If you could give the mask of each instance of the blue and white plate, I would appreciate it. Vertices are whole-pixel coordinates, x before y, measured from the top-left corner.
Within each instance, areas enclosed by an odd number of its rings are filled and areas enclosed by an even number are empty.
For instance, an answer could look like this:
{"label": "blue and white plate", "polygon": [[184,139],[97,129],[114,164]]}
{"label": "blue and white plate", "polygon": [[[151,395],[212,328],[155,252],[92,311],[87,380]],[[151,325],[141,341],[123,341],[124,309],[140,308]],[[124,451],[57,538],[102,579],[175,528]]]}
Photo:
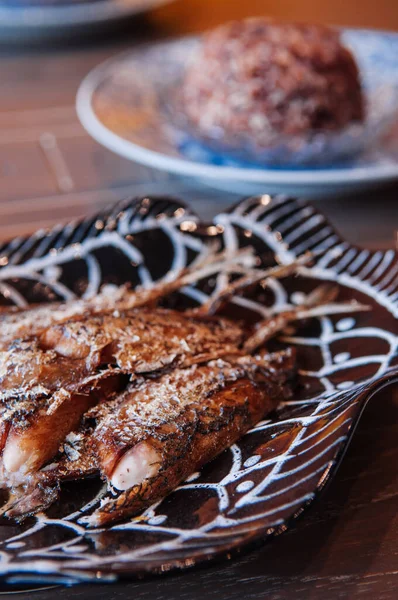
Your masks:
{"label": "blue and white plate", "polygon": [[347,29],[342,31],[343,42],[353,53],[358,63],[367,107],[367,116],[363,126],[353,125],[336,134],[317,134],[297,149],[287,140],[282,140],[280,145],[253,163],[212,150],[199,141],[184,127],[178,97],[178,92],[186,65],[196,52],[200,41],[196,36],[144,46],[107,61],[89,74],[80,87],[77,98],[77,111],[82,124],[95,139],[115,152],[137,162],[184,176],[194,177],[211,186],[247,194],[270,192],[312,196],[328,195],[370,186],[398,178],[398,34],[376,31]]}
{"label": "blue and white plate", "polygon": [[61,35],[70,35],[120,21],[127,17],[139,14],[155,7],[173,1],[171,0],[0,0],[0,39],[5,40],[26,42],[27,39],[39,40]]}

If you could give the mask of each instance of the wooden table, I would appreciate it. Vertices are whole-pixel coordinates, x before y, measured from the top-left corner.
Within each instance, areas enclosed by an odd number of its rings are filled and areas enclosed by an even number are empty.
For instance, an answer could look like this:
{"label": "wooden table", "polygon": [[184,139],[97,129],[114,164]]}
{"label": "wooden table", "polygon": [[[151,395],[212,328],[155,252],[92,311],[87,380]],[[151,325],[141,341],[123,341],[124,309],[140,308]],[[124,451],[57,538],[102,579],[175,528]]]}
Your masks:
{"label": "wooden table", "polygon": [[[297,3],[292,0],[261,2],[184,0],[151,13],[147,21],[141,19],[129,24],[125,33],[83,43],[71,42],[27,50],[7,47],[0,50],[0,239],[5,239],[96,211],[108,204],[131,195],[173,193],[191,203],[205,219],[235,201],[237,196],[213,192],[131,163],[105,150],[89,138],[77,121],[74,109],[74,98],[80,80],[96,64],[139,40],[196,30],[221,22],[231,15],[260,14],[267,6],[269,14],[291,18],[322,20],[326,22],[398,28],[397,0],[362,0],[360,16],[356,3],[316,3],[310,0]],[[213,567],[146,581],[29,592],[28,597],[37,600],[57,598],[112,600],[123,598],[193,600],[206,597],[210,600],[350,599],[354,598],[388,600],[398,597],[397,443],[398,429],[398,390],[389,389],[374,398],[364,414],[340,471],[321,501],[292,529],[263,548],[230,562]],[[319,202],[319,206],[350,241],[372,248],[395,247],[398,224],[398,184],[362,195]],[[16,593],[13,598],[27,598],[26,594]]]}

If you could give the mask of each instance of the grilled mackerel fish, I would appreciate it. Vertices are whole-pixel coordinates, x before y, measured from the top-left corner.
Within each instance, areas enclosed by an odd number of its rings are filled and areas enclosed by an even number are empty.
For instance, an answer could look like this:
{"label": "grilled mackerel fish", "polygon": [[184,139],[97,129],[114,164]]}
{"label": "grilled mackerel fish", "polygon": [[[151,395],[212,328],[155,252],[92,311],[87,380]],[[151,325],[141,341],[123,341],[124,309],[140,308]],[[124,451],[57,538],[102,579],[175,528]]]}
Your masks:
{"label": "grilled mackerel fish", "polygon": [[182,369],[178,368],[153,378],[143,378],[130,383],[118,397],[89,411],[79,430],[68,436],[56,460],[31,477],[29,484],[22,490],[16,490],[7,507],[7,515],[16,517],[47,508],[57,498],[62,480],[79,478],[97,473],[109,484],[112,493],[102,499],[100,507],[85,522],[92,526],[104,525],[138,513],[170,492],[190,475],[233,443],[290,393],[289,382],[294,371],[294,353],[289,351],[268,355],[233,357],[228,361],[220,359]]}
{"label": "grilled mackerel fish", "polygon": [[[308,258],[299,259],[297,263],[264,271],[253,269],[248,251],[234,256],[207,256],[191,268],[148,290],[128,291],[67,303],[0,313],[0,485],[10,491],[9,500],[1,511],[8,516],[20,518],[49,506],[57,497],[61,481],[99,473],[108,484],[111,491],[88,521],[90,525],[101,525],[133,515],[171,491],[193,471],[212,459],[240,437],[289,393],[288,381],[294,368],[292,352],[271,356],[258,349],[290,321],[323,314],[361,310],[361,305],[334,305],[334,291],[324,287],[309,295],[304,305],[273,315],[252,330],[243,324],[210,315],[234,294],[269,277],[283,277],[296,271]],[[156,303],[168,293],[220,271],[241,275],[223,290],[218,290],[206,305],[197,310],[181,312],[156,307]]]}
{"label": "grilled mackerel fish", "polygon": [[253,255],[245,250],[231,257],[221,254],[203,257],[194,266],[179,273],[173,278],[150,289],[114,291],[109,297],[104,292],[95,298],[16,311],[2,312],[0,319],[0,486],[7,487],[22,485],[25,478],[37,470],[54,456],[66,435],[77,427],[84,413],[93,406],[104,401],[122,389],[128,381],[140,374],[201,363],[221,357],[240,353],[244,332],[242,326],[222,319],[209,318],[205,313],[211,312],[212,306],[192,314],[153,308],[158,300],[183,286],[220,271],[227,273],[245,273],[236,283],[219,294],[213,301],[218,302],[236,291],[260,280],[270,273],[274,276],[283,276],[297,269],[296,265],[277,267],[265,272],[258,269],[252,269]]}
{"label": "grilled mackerel fish", "polygon": [[289,381],[292,376],[294,364],[293,352],[287,352],[253,361],[251,356],[229,362],[221,359],[163,375],[159,380],[136,390],[127,389],[123,402],[116,411],[105,416],[96,427],[92,440],[93,453],[98,457],[102,476],[118,491],[117,497],[110,495],[103,499],[98,509],[90,516],[82,521],[92,526],[101,526],[129,515],[134,515],[169,493],[188,477],[236,441],[276,406],[283,399],[290,395]]}

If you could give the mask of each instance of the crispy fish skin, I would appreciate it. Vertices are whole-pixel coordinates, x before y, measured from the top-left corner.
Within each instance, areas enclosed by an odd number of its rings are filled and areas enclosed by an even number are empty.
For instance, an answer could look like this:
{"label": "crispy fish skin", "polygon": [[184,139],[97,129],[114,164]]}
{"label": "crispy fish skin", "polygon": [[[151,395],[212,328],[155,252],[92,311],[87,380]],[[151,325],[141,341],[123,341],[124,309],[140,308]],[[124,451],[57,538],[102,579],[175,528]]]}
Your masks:
{"label": "crispy fish skin", "polygon": [[103,415],[98,421],[92,436],[103,472],[107,477],[111,476],[117,457],[123,454],[127,447],[131,447],[145,439],[147,431],[157,431],[163,437],[162,427],[166,427],[166,435],[173,426],[174,421],[188,406],[200,408],[203,398],[217,390],[223,388],[226,383],[248,376],[259,380],[262,373],[266,373],[269,386],[276,377],[282,381],[288,364],[291,371],[292,351],[275,354],[263,354],[257,358],[249,356],[231,356],[226,359],[221,359],[183,369],[175,369],[149,382],[145,380],[139,386],[131,385],[119,397],[117,405],[113,405],[110,411],[105,410]]}
{"label": "crispy fish skin", "polygon": [[156,382],[133,393],[126,392],[124,401],[115,412],[105,418],[95,430],[91,439],[104,477],[119,491],[118,496],[106,498],[92,516],[82,520],[92,526],[99,526],[134,515],[168,494],[191,474],[232,444],[276,406],[278,402],[288,394],[287,382],[292,375],[294,363],[293,352],[287,352],[280,355],[259,358],[256,366],[244,361],[233,364],[220,360],[204,365],[176,371],[162,377]]}
{"label": "crispy fish skin", "polygon": [[228,383],[222,391],[216,392],[204,401],[202,411],[187,408],[176,420],[168,436],[164,437],[157,433],[156,437],[148,438],[146,451],[155,450],[153,456],[159,456],[159,469],[154,474],[121,493],[115,498],[107,499],[100,507],[86,522],[92,526],[100,526],[132,516],[140,512],[151,504],[164,497],[174,489],[190,475],[236,441],[262,417],[273,405],[271,400],[256,383],[249,379],[242,379],[232,383]]}

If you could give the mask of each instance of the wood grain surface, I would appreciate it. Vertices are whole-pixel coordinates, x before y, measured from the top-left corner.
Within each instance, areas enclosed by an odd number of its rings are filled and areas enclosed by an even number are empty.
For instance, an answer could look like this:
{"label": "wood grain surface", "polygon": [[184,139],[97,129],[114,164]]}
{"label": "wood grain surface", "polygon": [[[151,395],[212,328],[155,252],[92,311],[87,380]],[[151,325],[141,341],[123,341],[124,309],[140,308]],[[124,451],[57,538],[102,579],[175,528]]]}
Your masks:
{"label": "wood grain surface", "polygon": [[[129,162],[107,151],[89,138],[77,121],[74,106],[76,90],[83,76],[97,64],[116,53],[144,40],[201,30],[230,18],[253,14],[268,14],[287,19],[310,20],[341,24],[398,29],[398,0],[364,0],[360,3],[337,0],[326,2],[284,0],[274,1],[180,0],[126,25],[123,32],[95,39],[71,40],[28,48],[4,46],[0,49],[0,239],[10,238],[94,212],[117,200],[134,195],[165,194],[178,196],[191,203],[203,218],[208,218],[238,199],[234,194],[218,193]],[[14,593],[12,598],[118,600],[124,598],[148,600],[213,600],[352,599],[392,600],[398,597],[398,469],[398,390],[389,388],[373,399],[366,410],[338,474],[323,497],[295,527],[266,546],[226,563],[184,573],[145,581]],[[357,196],[319,201],[318,205],[348,240],[370,248],[396,247],[398,223],[398,186],[394,185]],[[0,595],[11,591],[2,587]]]}

